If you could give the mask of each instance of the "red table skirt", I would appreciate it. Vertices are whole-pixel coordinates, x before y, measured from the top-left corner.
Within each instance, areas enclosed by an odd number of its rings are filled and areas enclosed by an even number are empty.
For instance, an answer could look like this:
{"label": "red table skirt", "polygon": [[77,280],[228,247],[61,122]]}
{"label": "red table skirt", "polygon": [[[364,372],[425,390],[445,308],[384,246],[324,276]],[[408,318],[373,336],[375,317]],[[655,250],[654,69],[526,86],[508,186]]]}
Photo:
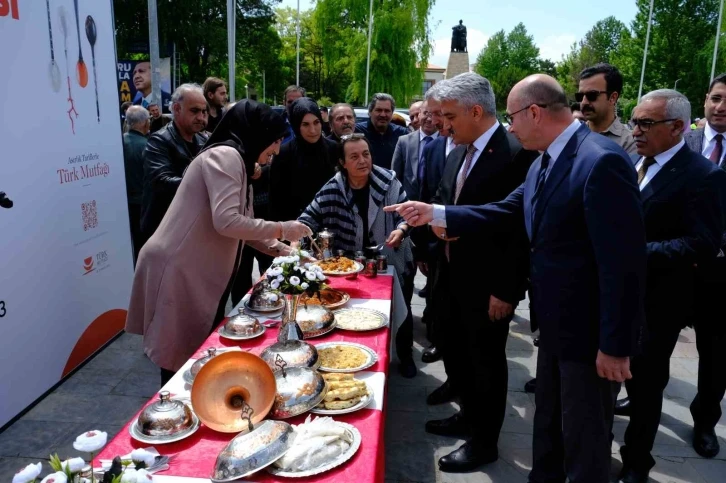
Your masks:
{"label": "red table skirt", "polygon": [[[299,482],[342,482],[383,481],[385,472],[384,433],[384,417],[386,406],[384,393],[383,411],[364,409],[353,413],[334,417],[336,419],[353,425],[361,432],[362,444],[355,456],[345,464],[328,472],[308,478],[295,478]],[[236,434],[216,432],[202,425],[195,434],[184,440],[174,443],[154,446],[162,455],[176,455],[171,461],[169,470],[159,473],[163,475],[208,479],[212,473],[217,455]],[[310,341],[314,343],[333,341],[349,341],[363,344],[375,350],[378,355],[378,362],[367,370],[388,373],[389,351],[391,332],[389,328],[384,328],[374,331],[362,332],[335,331]],[[330,285],[349,294],[351,298],[392,300],[393,279],[390,275],[371,279],[360,277],[353,281],[342,278],[332,278]],[[247,341],[232,341],[221,338],[215,330],[192,358],[198,358],[210,347],[227,347],[238,346],[247,351],[259,355],[264,348],[275,342],[278,330],[268,329],[263,337]],[[126,455],[134,449],[148,447],[148,444],[138,442],[130,437],[127,427],[137,418],[138,414],[115,436],[98,456],[95,466],[99,466],[98,459],[109,460],[118,455]],[[251,481],[283,481],[266,472],[262,471],[244,479]],[[287,420],[290,424],[298,424],[304,421],[306,414]],[[157,400],[156,395],[147,404]]]}

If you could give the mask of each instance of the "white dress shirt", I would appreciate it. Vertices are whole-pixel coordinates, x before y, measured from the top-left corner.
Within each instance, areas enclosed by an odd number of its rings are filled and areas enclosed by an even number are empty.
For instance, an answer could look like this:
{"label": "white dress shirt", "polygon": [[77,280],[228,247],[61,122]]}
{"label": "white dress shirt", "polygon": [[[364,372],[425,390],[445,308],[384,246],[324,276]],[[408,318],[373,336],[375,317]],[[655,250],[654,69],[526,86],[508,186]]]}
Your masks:
{"label": "white dress shirt", "polygon": [[[714,150],[716,145],[715,136],[719,133],[712,128],[707,121],[704,131],[704,137],[703,150],[701,154],[708,159],[709,159]],[[726,154],[726,135],[724,135],[724,139],[722,141],[723,148],[721,158],[718,164],[720,165],[723,161]]]}
{"label": "white dress shirt", "polygon": [[[553,166],[569,141],[574,134],[582,125],[579,121],[575,120],[554,140],[546,150],[549,154],[551,159],[547,169],[546,176],[549,176]],[[445,206],[441,205],[433,205],[433,219],[429,225],[446,228],[446,221]],[[475,141],[475,146],[479,147]]]}
{"label": "white dress shirt", "polygon": [[447,139],[446,148],[446,157],[447,155],[447,158],[451,151],[456,148],[456,144],[453,141],[453,139],[450,135]]}
{"label": "white dress shirt", "polygon": [[[686,141],[682,140],[680,142],[668,150],[654,156],[655,162],[648,169],[644,177],[639,186],[641,191],[655,176],[672,158],[684,145]],[[644,157],[641,158],[636,165],[636,171],[641,167]]]}
{"label": "white dress shirt", "polygon": [[[495,123],[476,140],[473,144],[477,149],[474,153],[468,170],[464,175],[464,180],[470,174],[481,154],[486,147],[494,133],[498,129],[501,124],[496,120]],[[430,224],[434,226],[439,226],[446,227],[445,220],[445,205],[434,205],[434,218]],[[463,162],[456,178],[458,180],[466,166],[466,162]]]}

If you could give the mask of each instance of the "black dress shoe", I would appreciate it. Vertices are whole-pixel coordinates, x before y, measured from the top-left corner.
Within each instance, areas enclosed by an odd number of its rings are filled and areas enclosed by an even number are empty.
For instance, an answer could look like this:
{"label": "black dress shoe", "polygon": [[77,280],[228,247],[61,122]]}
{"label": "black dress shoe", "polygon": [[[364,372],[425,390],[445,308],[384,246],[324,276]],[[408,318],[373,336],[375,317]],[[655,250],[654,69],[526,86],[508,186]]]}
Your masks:
{"label": "black dress shoe", "polygon": [[398,369],[400,374],[405,378],[411,378],[415,377],[417,373],[417,369],[414,362],[412,357],[408,357],[400,361]]}
{"label": "black dress shoe", "polygon": [[441,386],[433,391],[427,398],[427,405],[437,405],[446,403],[454,401],[456,397],[455,391],[454,390],[448,379]]}
{"label": "black dress shoe", "polygon": [[474,470],[483,465],[494,462],[498,459],[498,451],[496,447],[492,448],[488,448],[473,441],[468,441],[458,449],[439,459],[439,471],[451,473],[469,472]]}
{"label": "black dress shoe", "polygon": [[534,394],[536,391],[536,382],[537,382],[536,378],[534,378],[524,384],[524,390],[527,394],[528,393]]}
{"label": "black dress shoe", "polygon": [[647,483],[649,478],[648,477],[648,471],[642,472],[643,471],[638,471],[632,468],[624,467],[623,468],[618,478],[618,483]]}
{"label": "black dress shoe", "polygon": [[441,351],[433,344],[423,351],[422,358],[422,362],[426,363],[430,363],[435,362],[441,359],[442,357]]}
{"label": "black dress shoe", "polygon": [[458,412],[451,417],[444,419],[427,421],[425,427],[426,432],[441,436],[464,437],[469,436],[470,432],[469,426],[467,425],[461,412]]}
{"label": "black dress shoe", "polygon": [[536,336],[533,340],[533,344],[535,347],[539,347],[539,338],[537,337]]}
{"label": "black dress shoe", "polygon": [[699,455],[705,458],[713,458],[720,452],[720,446],[717,437],[713,428],[707,429],[706,428],[694,427],[693,442],[693,447]]}
{"label": "black dress shoe", "polygon": [[630,399],[627,397],[616,401],[614,409],[614,414],[621,416],[630,416],[632,411],[631,410]]}

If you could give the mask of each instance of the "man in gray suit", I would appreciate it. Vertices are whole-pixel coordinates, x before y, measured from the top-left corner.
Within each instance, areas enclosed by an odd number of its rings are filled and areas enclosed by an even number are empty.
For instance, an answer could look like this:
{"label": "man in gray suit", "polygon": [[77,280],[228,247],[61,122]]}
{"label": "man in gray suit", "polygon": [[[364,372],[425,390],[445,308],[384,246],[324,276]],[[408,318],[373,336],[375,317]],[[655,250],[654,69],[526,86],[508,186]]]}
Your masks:
{"label": "man in gray suit", "polygon": [[[699,261],[696,276],[694,315],[693,325],[696,332],[696,342],[699,355],[698,392],[690,407],[694,421],[693,446],[697,453],[704,457],[711,458],[717,455],[720,449],[714,429],[722,414],[720,403],[726,392],[726,371],[722,370],[725,361],[723,351],[726,344],[726,328],[723,323],[726,318],[726,305],[721,301],[726,289],[726,259],[723,255],[725,244],[722,240],[721,252],[714,259]],[[721,74],[712,81],[704,103],[705,115],[707,122],[705,127],[686,132],[684,139],[690,149],[700,154],[726,171],[724,137],[726,133],[726,74]]]}
{"label": "man in gray suit", "polygon": [[[418,200],[420,192],[421,180],[425,179],[425,163],[420,162],[422,157],[423,149],[426,145],[438,137],[438,132],[434,123],[431,117],[420,118],[420,129],[399,138],[393,154],[392,168],[395,172],[397,177],[402,184],[409,200]],[[426,103],[422,107],[422,112],[426,109]]]}

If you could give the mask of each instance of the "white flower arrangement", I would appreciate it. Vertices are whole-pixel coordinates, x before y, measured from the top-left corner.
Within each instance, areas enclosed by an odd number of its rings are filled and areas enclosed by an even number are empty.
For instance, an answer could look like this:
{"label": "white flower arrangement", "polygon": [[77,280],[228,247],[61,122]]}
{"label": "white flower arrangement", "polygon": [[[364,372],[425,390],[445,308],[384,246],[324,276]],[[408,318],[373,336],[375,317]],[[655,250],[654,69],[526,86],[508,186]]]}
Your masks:
{"label": "white flower arrangement", "polygon": [[92,430],[78,436],[73,444],[74,449],[83,452],[94,453],[101,449],[106,445],[107,439],[107,434],[108,433],[96,430]]}
{"label": "white flower arrangement", "polygon": [[18,471],[14,476],[11,483],[26,483],[33,482],[40,474],[42,470],[42,464],[39,462],[35,464],[30,464]]}
{"label": "white flower arrangement", "polygon": [[318,265],[305,261],[312,258],[308,252],[301,250],[288,256],[275,258],[267,272],[267,280],[271,288],[285,294],[301,294],[305,292],[312,293],[318,292],[326,287],[324,283],[326,277],[321,269]]}

